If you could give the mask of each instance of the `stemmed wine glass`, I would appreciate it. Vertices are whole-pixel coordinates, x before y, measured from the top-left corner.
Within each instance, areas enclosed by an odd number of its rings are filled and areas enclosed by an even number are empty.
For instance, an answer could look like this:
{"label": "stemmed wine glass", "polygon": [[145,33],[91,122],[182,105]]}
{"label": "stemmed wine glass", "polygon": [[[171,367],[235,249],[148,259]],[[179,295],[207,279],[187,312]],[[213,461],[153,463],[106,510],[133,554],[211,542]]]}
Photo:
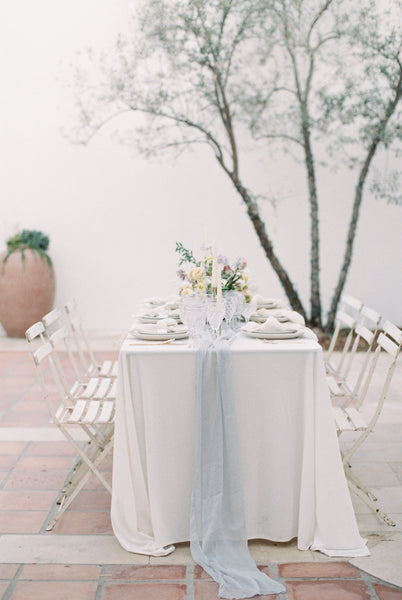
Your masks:
{"label": "stemmed wine glass", "polygon": [[218,300],[215,298],[209,298],[207,301],[207,319],[213,331],[214,338],[217,338],[219,328],[225,315],[225,304],[226,304],[224,300]]}
{"label": "stemmed wine glass", "polygon": [[241,309],[241,313],[247,324],[249,321],[250,317],[254,314],[257,309],[257,302],[254,300],[249,301],[251,302],[246,302],[244,299]]}

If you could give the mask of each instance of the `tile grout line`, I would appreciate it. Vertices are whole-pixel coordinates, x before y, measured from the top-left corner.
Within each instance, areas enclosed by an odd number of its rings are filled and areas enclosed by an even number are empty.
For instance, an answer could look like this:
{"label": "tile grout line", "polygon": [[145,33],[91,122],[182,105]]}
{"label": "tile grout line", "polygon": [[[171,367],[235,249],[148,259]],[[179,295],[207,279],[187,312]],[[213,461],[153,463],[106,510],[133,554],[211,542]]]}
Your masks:
{"label": "tile grout line", "polygon": [[194,600],[194,566],[192,565],[187,565],[186,568],[186,600]]}
{"label": "tile grout line", "polygon": [[21,451],[13,466],[9,469],[7,473],[3,479],[0,484],[0,491],[4,491],[4,489],[9,480],[10,477],[14,471],[23,456],[25,456],[28,451],[28,450],[32,443],[33,442],[29,441],[25,443],[24,447]]}
{"label": "tile grout line", "polygon": [[3,595],[2,600],[9,600],[11,597],[18,582],[24,566],[25,565],[21,564],[18,567],[14,576],[11,580],[4,594]]}
{"label": "tile grout line", "polygon": [[103,593],[104,584],[106,579],[106,574],[108,567],[108,565],[102,565],[100,575],[98,581],[97,589],[95,595],[94,600],[101,600]]}

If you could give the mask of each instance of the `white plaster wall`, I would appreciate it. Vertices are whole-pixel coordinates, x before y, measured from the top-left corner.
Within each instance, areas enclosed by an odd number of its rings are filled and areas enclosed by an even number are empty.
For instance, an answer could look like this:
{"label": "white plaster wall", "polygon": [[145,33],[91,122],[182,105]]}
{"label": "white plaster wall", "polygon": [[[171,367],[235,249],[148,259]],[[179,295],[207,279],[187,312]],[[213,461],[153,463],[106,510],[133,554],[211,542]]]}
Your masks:
{"label": "white plaster wall", "polygon": [[[176,290],[177,258],[174,251],[176,239],[191,247],[216,238],[220,250],[233,258],[240,254],[247,257],[252,277],[262,294],[283,296],[276,277],[265,257],[239,198],[207,149],[184,155],[176,164],[168,157],[149,162],[112,140],[107,128],[85,148],[72,145],[60,133],[71,117],[63,81],[66,64],[75,60],[76,52],[88,46],[100,49],[112,43],[117,32],[125,29],[129,12],[128,0],[0,0],[0,126],[0,251],[5,248],[5,240],[19,228],[40,229],[51,237],[50,249],[57,275],[56,306],[73,296],[78,300],[87,328],[95,330],[123,331],[144,296],[169,294]],[[382,203],[366,196],[356,242],[353,265],[345,289],[377,309],[386,317],[402,326],[402,242],[402,209]],[[305,302],[309,296],[309,228],[304,177],[267,153],[245,151],[243,169],[245,183],[259,192],[281,192],[284,198],[276,209],[266,202],[263,209],[279,255]],[[351,176],[341,173],[321,178],[322,216],[322,286],[324,309],[328,306],[341,262],[351,201]]]}

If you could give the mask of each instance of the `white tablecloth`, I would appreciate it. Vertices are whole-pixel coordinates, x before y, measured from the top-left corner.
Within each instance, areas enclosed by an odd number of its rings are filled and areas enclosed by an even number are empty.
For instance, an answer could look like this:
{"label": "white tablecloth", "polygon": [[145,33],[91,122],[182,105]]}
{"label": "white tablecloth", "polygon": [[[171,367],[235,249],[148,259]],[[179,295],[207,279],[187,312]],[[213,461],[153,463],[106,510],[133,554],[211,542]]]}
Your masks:
{"label": "white tablecloth", "polygon": [[[365,541],[360,537],[340,457],[337,438],[332,416],[321,348],[314,340],[285,341],[269,344],[239,334],[232,346],[237,413],[239,425],[240,449],[248,537],[282,542],[297,537],[298,548],[319,550],[331,556],[360,556],[368,554]],[[196,351],[188,349],[185,342],[162,346],[132,345],[136,340],[128,338],[121,348],[119,359],[117,409],[115,429],[111,518],[114,532],[122,547],[131,552],[150,554],[164,553],[163,546],[189,540],[189,518],[193,471],[194,418]]]}

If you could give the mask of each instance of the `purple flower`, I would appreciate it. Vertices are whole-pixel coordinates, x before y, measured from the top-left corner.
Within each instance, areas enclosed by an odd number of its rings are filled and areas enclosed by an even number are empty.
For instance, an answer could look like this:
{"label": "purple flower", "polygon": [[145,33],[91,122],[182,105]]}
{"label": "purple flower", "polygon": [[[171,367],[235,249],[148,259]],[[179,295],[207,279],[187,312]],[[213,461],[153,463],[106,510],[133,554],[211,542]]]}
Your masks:
{"label": "purple flower", "polygon": [[187,278],[187,276],[184,270],[180,269],[177,272],[177,276],[182,280],[186,280]]}
{"label": "purple flower", "polygon": [[243,269],[247,266],[247,262],[245,258],[243,257],[239,257],[236,259],[235,266],[238,269]]}

